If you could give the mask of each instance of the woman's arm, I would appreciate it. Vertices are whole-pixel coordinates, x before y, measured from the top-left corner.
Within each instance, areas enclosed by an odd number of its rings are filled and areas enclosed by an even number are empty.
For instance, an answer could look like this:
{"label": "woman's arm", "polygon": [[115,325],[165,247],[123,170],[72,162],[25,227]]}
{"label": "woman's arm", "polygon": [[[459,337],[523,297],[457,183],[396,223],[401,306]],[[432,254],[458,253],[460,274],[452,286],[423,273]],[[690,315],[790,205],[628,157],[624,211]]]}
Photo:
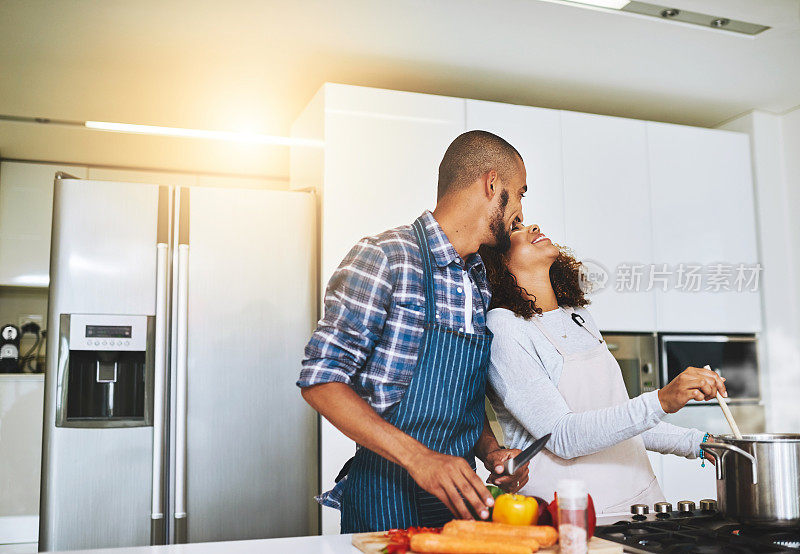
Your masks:
{"label": "woman's arm", "polygon": [[646,431],[642,435],[646,449],[664,454],[672,454],[691,459],[699,457],[699,446],[704,438],[705,433],[696,429],[679,427],[662,421],[655,427]]}
{"label": "woman's arm", "polygon": [[664,415],[656,390],[612,407],[577,413],[571,411],[548,374],[531,343],[517,325],[501,325],[494,329],[495,336],[492,346],[489,380],[496,395],[513,417],[534,437],[541,437],[548,433],[553,435],[546,448],[561,458],[569,459],[597,452],[640,434],[656,426]]}

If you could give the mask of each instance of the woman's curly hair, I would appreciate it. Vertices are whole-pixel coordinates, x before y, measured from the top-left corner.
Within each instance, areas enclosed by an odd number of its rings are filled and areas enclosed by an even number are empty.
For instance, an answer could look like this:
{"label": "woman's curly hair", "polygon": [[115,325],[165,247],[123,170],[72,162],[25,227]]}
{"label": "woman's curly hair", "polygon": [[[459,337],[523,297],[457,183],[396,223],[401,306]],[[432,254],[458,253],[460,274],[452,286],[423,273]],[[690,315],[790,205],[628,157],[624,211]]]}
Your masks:
{"label": "woman's curly hair", "polygon": [[[526,290],[518,284],[516,278],[508,268],[505,257],[492,247],[482,246],[479,253],[485,265],[492,296],[490,308],[505,308],[526,319],[531,319],[535,313],[541,315],[542,309],[537,306],[534,299],[530,299]],[[552,265],[549,272],[551,283],[559,306],[570,307],[582,307],[590,303],[580,286],[579,279],[579,270],[582,263],[575,259],[571,250],[565,247],[558,246],[560,253]]]}

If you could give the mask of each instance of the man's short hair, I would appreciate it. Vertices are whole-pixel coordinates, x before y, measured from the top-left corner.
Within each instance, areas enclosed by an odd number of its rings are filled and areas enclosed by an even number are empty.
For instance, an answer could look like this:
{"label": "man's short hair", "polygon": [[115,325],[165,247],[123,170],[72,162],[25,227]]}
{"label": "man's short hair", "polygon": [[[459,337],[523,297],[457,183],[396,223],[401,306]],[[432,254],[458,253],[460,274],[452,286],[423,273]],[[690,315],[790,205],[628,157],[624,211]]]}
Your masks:
{"label": "man's short hair", "polygon": [[517,170],[517,160],[522,161],[522,157],[512,145],[502,138],[490,132],[479,130],[473,130],[461,134],[449,145],[439,166],[438,183],[438,195],[439,199],[452,192],[464,188],[489,171],[493,169],[497,171],[501,178],[506,178]]}

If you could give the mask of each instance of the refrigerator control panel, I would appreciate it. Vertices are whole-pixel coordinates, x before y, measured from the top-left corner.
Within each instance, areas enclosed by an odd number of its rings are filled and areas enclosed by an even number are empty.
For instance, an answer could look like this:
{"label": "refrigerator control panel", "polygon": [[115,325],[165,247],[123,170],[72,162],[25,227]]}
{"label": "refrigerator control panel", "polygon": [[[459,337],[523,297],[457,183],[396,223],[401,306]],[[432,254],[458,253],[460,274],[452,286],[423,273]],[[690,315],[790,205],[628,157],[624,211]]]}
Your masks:
{"label": "refrigerator control panel", "polygon": [[78,314],[70,314],[69,350],[114,351],[147,351],[147,315]]}

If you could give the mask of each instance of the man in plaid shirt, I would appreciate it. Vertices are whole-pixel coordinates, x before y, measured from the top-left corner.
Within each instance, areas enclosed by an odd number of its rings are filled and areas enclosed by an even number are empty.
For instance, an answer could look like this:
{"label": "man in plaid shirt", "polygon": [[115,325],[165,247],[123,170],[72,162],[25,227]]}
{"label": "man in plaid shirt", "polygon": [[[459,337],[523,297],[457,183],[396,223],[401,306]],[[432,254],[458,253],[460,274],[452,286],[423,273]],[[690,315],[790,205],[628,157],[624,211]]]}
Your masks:
{"label": "man in plaid shirt", "polygon": [[[306,401],[355,442],[407,471],[417,485],[440,500],[457,517],[472,519],[473,515],[485,519],[494,500],[465,457],[441,454],[389,422],[419,369],[421,345],[425,331],[426,305],[420,242],[410,224],[362,239],[351,249],[329,281],[325,297],[325,312],[306,348],[298,385]],[[436,326],[466,337],[489,336],[485,316],[491,300],[484,265],[477,251],[484,244],[507,250],[512,229],[522,222],[521,200],[527,188],[525,166],[519,153],[506,140],[485,131],[470,131],[456,138],[448,148],[439,167],[438,198],[434,212],[425,211],[415,225],[423,229],[430,253]],[[492,473],[492,481],[507,490],[519,490],[527,480],[527,466],[510,475],[502,475],[502,463],[520,451],[500,448],[483,413],[483,429],[472,451]],[[319,499],[325,505],[342,509],[345,478]],[[429,360],[436,372],[441,362]],[[434,401],[428,410],[442,409]]]}

